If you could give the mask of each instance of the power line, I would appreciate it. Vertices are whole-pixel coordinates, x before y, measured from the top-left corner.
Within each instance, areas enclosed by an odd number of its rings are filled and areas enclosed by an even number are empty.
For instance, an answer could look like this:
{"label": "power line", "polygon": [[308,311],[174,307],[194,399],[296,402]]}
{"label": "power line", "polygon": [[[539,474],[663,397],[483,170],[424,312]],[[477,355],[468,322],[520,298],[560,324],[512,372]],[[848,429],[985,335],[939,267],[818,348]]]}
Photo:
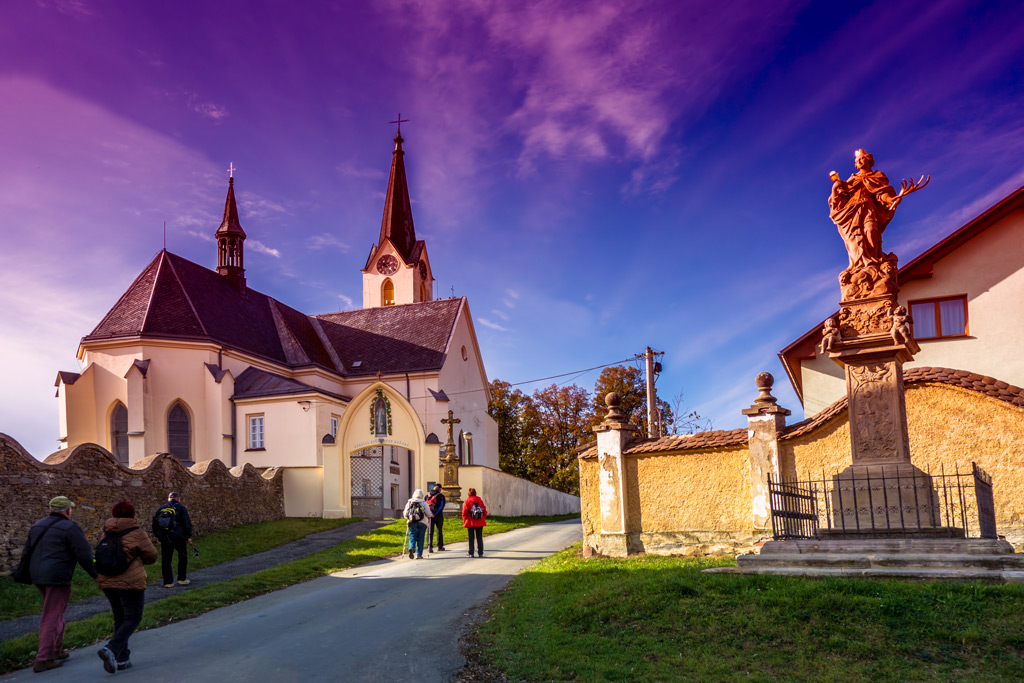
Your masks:
{"label": "power line", "polygon": [[569,372],[543,378],[515,383],[510,384],[509,386],[518,386],[526,384],[530,384],[573,375],[581,375],[594,370],[621,364],[634,360],[635,360],[636,356],[630,358],[610,363],[589,368],[584,370]]}

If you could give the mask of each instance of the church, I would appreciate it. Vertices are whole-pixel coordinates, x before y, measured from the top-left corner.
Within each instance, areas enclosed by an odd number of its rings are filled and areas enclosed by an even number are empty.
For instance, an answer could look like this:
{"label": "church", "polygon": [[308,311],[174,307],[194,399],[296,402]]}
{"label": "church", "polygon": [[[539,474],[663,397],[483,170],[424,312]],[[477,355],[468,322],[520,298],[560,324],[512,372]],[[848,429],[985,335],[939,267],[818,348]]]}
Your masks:
{"label": "church", "polygon": [[[287,515],[383,517],[402,509],[411,492],[439,481],[439,459],[450,434],[459,458],[462,484],[498,496],[498,487],[525,501],[559,499],[564,495],[499,472],[497,424],[488,414],[488,382],[467,298],[433,299],[434,279],[426,244],[415,236],[400,130],[396,136],[379,237],[362,269],[363,308],[339,313],[308,315],[246,285],[245,232],[238,217],[233,176],[229,180],[222,222],[213,234],[218,249],[215,271],[163,249],[156,255],[92,331],[82,338],[77,355],[83,371],[57,373],[61,449],[91,442],[103,446],[127,467],[155,453],[169,453],[187,466],[217,458],[230,468],[250,464],[258,468],[285,468],[285,501]],[[508,505],[505,514],[547,514],[551,505]]]}

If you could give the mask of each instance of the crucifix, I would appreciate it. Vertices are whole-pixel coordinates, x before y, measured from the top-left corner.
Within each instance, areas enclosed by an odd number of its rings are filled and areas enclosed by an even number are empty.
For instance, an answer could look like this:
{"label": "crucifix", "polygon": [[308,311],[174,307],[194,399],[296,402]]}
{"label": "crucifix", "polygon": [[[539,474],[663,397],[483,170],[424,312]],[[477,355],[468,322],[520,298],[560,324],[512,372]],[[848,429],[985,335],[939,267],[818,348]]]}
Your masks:
{"label": "crucifix", "polygon": [[229,170],[228,168],[229,174],[229,179],[233,179],[233,174],[234,170],[237,170],[236,166],[235,168],[232,161],[229,165]]}
{"label": "crucifix", "polygon": [[461,489],[458,476],[459,462],[456,452],[453,433],[454,424],[458,424],[462,421],[454,416],[454,410],[448,410],[448,419],[441,419],[441,423],[447,425],[448,431],[447,443],[445,447],[445,454],[440,458],[443,464],[442,489],[448,501],[454,508],[461,507]]}
{"label": "crucifix", "polygon": [[401,118],[401,114],[399,112],[397,120],[388,122],[390,123],[394,123],[398,125],[397,133],[400,137],[400,124],[403,122],[408,122],[407,118],[406,120]]}

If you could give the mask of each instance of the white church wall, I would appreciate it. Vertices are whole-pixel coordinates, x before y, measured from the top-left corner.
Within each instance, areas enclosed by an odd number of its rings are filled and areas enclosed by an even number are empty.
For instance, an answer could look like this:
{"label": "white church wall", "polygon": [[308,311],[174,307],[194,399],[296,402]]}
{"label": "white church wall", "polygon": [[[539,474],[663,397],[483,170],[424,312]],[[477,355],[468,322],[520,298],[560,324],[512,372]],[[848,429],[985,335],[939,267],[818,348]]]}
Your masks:
{"label": "white church wall", "polygon": [[459,468],[459,478],[463,499],[467,496],[468,488],[472,487],[483,500],[489,515],[508,516],[551,515],[578,514],[581,510],[579,497],[539,485],[492,468],[480,466],[464,466]]}
{"label": "white church wall", "polygon": [[285,513],[285,517],[322,517],[324,512],[324,467],[288,467],[283,469],[283,482]]}
{"label": "white church wall", "polygon": [[[236,455],[239,464],[249,463],[256,467],[306,467],[319,465],[317,455],[322,435],[317,435],[317,421],[318,411],[311,409],[318,397],[311,393],[304,395],[237,400],[235,404],[238,441]],[[250,417],[263,417],[263,448],[255,447],[250,440]]]}

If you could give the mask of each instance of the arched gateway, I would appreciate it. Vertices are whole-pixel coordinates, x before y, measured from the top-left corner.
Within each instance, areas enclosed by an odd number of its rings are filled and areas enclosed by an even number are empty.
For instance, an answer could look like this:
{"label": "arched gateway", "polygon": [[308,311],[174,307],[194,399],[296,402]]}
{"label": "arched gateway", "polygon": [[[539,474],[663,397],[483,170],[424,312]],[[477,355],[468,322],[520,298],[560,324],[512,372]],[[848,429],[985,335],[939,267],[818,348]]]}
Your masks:
{"label": "arched gateway", "polygon": [[432,480],[437,476],[436,452],[432,453],[435,464],[432,472],[427,466],[425,436],[420,419],[410,403],[390,386],[379,381],[365,388],[351,401],[339,426],[339,450],[342,462],[338,472],[339,507],[350,511],[351,516],[378,519],[400,513],[412,491],[425,485],[428,478]]}

